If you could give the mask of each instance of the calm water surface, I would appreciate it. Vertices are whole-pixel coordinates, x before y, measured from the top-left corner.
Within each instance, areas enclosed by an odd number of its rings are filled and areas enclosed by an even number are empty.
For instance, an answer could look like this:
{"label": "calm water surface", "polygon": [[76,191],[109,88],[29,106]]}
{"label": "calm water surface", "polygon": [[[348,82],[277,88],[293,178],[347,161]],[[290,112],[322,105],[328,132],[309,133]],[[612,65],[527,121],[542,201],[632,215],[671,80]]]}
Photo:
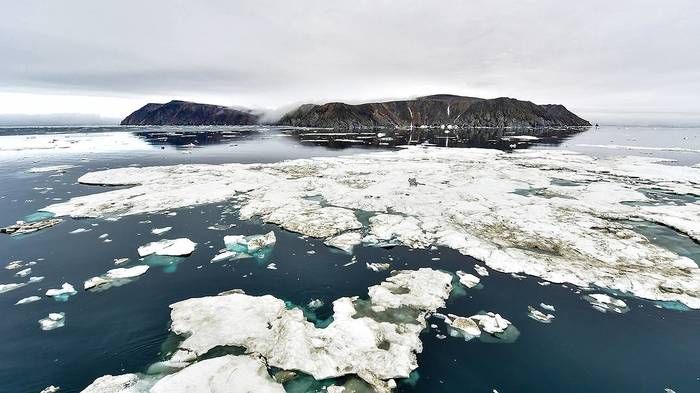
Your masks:
{"label": "calm water surface", "polygon": [[[144,371],[149,365],[163,358],[162,345],[168,339],[169,303],[238,288],[254,295],[270,294],[300,305],[319,297],[327,305],[318,311],[320,318],[331,314],[330,303],[339,296],[366,296],[367,287],[383,281],[389,272],[371,272],[364,262],[391,262],[393,269],[431,267],[449,271],[470,270],[476,261],[448,249],[420,250],[359,247],[354,251],[359,263],[347,266],[350,256],[329,249],[316,239],[306,239],[268,224],[239,220],[236,210],[224,203],[176,210],[177,215],[133,215],[114,222],[99,220],[68,220],[55,227],[22,237],[0,236],[0,265],[16,260],[35,261],[32,275],[47,277],[41,282],[0,294],[0,338],[0,392],[36,393],[50,384],[61,386],[61,392],[78,392],[101,375]],[[447,334],[443,323],[433,317],[429,322],[438,326],[422,333],[424,348],[413,384],[400,382],[398,392],[568,392],[662,392],[668,387],[680,393],[700,391],[700,312],[659,309],[651,302],[627,299],[632,311],[623,315],[602,314],[592,309],[575,289],[559,285],[540,286],[538,278],[517,279],[494,271],[482,281],[485,288],[450,298],[445,312],[468,316],[482,310],[501,313],[521,331],[518,340],[510,344],[490,344],[437,335]],[[306,142],[298,130],[225,127],[197,128],[199,136],[177,134],[191,129],[171,127],[0,129],[0,225],[9,224],[54,202],[101,190],[76,183],[78,177],[88,171],[132,165],[166,165],[184,163],[269,162],[305,157],[342,155],[393,147],[393,142],[376,135],[371,143],[343,142]],[[492,131],[488,136],[453,135],[465,147],[473,137],[475,146],[511,149],[527,148],[575,150],[599,156],[642,155],[678,160],[673,165],[697,165],[700,161],[700,129],[602,128],[580,132],[540,133],[537,140],[512,136],[535,134],[527,130]],[[113,268],[113,258],[131,257],[130,267],[138,262],[136,247],[159,238],[149,230],[172,225],[165,238],[187,237],[199,244],[193,255],[165,266],[153,266],[146,275],[126,285],[99,292],[81,291],[83,281]],[[265,263],[248,260],[216,264],[208,263],[223,245],[223,235],[264,233],[273,229],[279,238],[269,261],[277,264],[277,270],[267,269]],[[43,293],[68,281],[80,291],[65,303],[46,298],[31,304],[14,306],[18,299]],[[646,228],[647,233],[697,259],[700,246],[664,231]],[[556,318],[552,324],[541,324],[527,318],[527,306],[544,302],[556,306]],[[66,327],[50,331],[40,331],[37,321],[51,312],[66,312]],[[28,168],[63,164],[77,165],[64,174],[27,172]],[[13,270],[0,269],[0,283],[21,282]],[[221,223],[238,225],[227,231],[212,231],[206,227]],[[79,228],[91,229],[84,233],[69,234]],[[108,233],[109,244],[98,237]],[[428,135],[418,142],[432,142]]]}

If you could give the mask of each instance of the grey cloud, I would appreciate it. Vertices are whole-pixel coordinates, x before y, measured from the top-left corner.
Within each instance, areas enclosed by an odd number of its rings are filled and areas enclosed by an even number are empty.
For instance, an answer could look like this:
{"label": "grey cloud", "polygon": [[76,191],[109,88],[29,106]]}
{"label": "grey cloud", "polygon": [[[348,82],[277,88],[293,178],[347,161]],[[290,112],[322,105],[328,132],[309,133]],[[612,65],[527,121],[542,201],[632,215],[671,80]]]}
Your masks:
{"label": "grey cloud", "polygon": [[225,95],[240,105],[275,107],[306,100],[361,100],[443,92],[491,97],[512,96],[542,103],[561,102],[575,110],[636,110],[700,112],[700,39],[700,7],[695,0],[652,1],[639,0],[567,2],[550,0],[456,1],[394,1],[374,0],[338,1],[211,1],[159,0],[146,2],[131,0],[100,2],[84,0],[48,1],[27,0],[3,3],[4,20],[0,27],[0,88],[10,90],[37,89],[123,95]]}

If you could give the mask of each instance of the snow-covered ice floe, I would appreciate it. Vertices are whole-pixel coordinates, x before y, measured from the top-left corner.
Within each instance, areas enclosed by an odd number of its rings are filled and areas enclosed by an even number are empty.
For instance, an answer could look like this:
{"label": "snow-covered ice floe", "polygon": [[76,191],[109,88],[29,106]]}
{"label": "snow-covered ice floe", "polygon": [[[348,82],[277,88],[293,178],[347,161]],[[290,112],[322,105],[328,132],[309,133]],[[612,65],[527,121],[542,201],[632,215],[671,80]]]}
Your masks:
{"label": "snow-covered ice floe", "polygon": [[84,282],[84,290],[103,290],[115,286],[120,286],[132,281],[136,278],[144,274],[148,271],[149,267],[148,265],[140,265],[127,268],[118,268],[107,271],[104,275],[90,278]]}
{"label": "snow-covered ice floe", "polygon": [[596,310],[604,313],[608,312],[612,312],[616,313],[621,314],[628,312],[629,308],[626,303],[622,300],[612,297],[606,294],[596,293],[598,294],[592,294],[584,295],[582,298],[590,303],[592,307]]}
{"label": "snow-covered ice floe", "polygon": [[450,335],[462,337],[467,340],[477,337],[482,341],[490,343],[511,343],[516,341],[520,333],[511,322],[504,318],[499,314],[491,312],[483,312],[469,317],[463,317],[452,314],[443,317],[447,325],[451,328]]}
{"label": "snow-covered ice floe", "polygon": [[16,223],[0,229],[0,233],[4,233],[12,235],[19,235],[31,233],[47,228],[54,226],[62,222],[62,219],[46,219],[44,220],[36,221],[32,222],[18,221]]}
{"label": "snow-covered ice floe", "polygon": [[147,244],[138,248],[138,253],[140,257],[145,257],[150,255],[171,256],[186,256],[193,253],[197,244],[186,238],[179,238],[177,239],[165,239]]}
{"label": "snow-covered ice floe", "polygon": [[[510,153],[484,149],[446,149],[414,147],[401,150],[349,156],[294,160],[270,164],[184,165],[141,168],[130,167],[89,173],[78,179],[82,183],[106,185],[133,185],[127,188],[74,198],[42,209],[58,216],[109,217],[143,213],[162,212],[191,205],[220,202],[235,197],[242,219],[257,218],[305,235],[321,238],[329,244],[352,245],[357,235],[338,241],[341,234],[360,233],[364,244],[395,245],[423,248],[435,245],[448,247],[480,260],[496,271],[537,276],[551,282],[612,289],[648,299],[680,302],[691,308],[700,308],[700,269],[692,260],[654,244],[619,220],[642,220],[659,223],[700,241],[700,202],[661,205],[649,196],[649,188],[671,194],[700,195],[700,168],[666,165],[662,160],[646,157],[597,158],[568,151],[523,150]],[[417,186],[410,186],[409,178],[417,179]]]}
{"label": "snow-covered ice floe", "polygon": [[58,301],[67,301],[69,297],[75,295],[77,292],[74,287],[70,284],[66,282],[62,284],[62,287],[57,289],[51,289],[47,290],[45,294],[47,297],[51,297]]}
{"label": "snow-covered ice floe", "polygon": [[65,313],[61,312],[59,313],[51,313],[45,318],[39,320],[38,322],[40,326],[41,330],[53,330],[65,326]]}
{"label": "snow-covered ice floe", "polygon": [[266,260],[276,243],[276,237],[273,230],[265,234],[249,235],[250,236],[240,235],[229,235],[224,237],[224,242],[225,248],[221,250],[211,259],[211,263],[232,260],[250,258],[254,258]]}
{"label": "snow-covered ice floe", "polygon": [[59,172],[59,173],[67,171],[69,169],[76,168],[76,166],[74,165],[57,165],[53,166],[35,167],[29,169],[28,172],[31,173],[40,173],[55,172]]}
{"label": "snow-covered ice floe", "polygon": [[546,314],[542,312],[531,306],[528,306],[528,317],[536,321],[543,323],[551,323],[551,322],[555,317],[554,315],[550,314]]}
{"label": "snow-covered ice floe", "polygon": [[[183,340],[166,364],[182,370],[158,380],[150,389],[151,393],[170,392],[217,391],[214,386],[243,386],[255,382],[256,389],[240,391],[283,392],[282,385],[270,378],[265,366],[304,372],[318,380],[344,376],[356,376],[368,382],[377,393],[390,392],[396,385],[394,378],[406,378],[417,366],[416,353],[423,351],[419,335],[426,326],[426,315],[443,306],[451,290],[452,275],[432,269],[425,268],[413,271],[397,271],[383,282],[368,289],[368,300],[350,296],[333,301],[333,320],[326,328],[318,328],[304,317],[303,311],[298,308],[288,308],[284,301],[271,296],[251,296],[235,293],[186,300],[171,305],[171,330]],[[145,382],[135,373],[123,376],[105,376],[96,381],[83,392],[97,392],[93,386],[133,386]],[[197,362],[215,348],[224,346],[245,348],[247,355],[239,356],[227,355]],[[114,392],[126,392],[137,391],[121,389]]]}

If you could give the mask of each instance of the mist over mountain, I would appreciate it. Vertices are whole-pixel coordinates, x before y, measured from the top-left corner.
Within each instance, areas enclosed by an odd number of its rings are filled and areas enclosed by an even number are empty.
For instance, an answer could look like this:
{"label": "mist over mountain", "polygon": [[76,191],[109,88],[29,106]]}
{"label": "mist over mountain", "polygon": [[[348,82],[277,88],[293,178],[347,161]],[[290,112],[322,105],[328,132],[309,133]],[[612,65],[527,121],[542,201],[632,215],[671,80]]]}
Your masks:
{"label": "mist over mountain", "polygon": [[534,127],[557,126],[590,126],[589,122],[579,117],[561,105],[556,104],[540,105],[511,98],[486,99],[445,94],[402,100],[357,104],[337,102],[322,104],[304,104],[286,113],[277,121],[251,110],[180,101],[173,101],[163,104],[150,103],[129,115],[122,121],[121,125],[247,125],[261,123],[269,123],[288,126],[350,129],[371,128],[375,127],[398,128],[416,126],[429,126],[452,125],[462,127]]}

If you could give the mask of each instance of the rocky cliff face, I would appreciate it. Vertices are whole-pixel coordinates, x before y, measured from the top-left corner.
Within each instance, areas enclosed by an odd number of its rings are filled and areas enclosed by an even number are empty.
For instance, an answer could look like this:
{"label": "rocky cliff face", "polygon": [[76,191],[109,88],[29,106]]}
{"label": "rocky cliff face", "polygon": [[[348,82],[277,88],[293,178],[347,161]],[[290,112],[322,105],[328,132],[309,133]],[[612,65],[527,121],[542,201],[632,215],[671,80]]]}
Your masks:
{"label": "rocky cliff face", "polygon": [[258,123],[260,115],[248,110],[242,110],[234,109],[222,106],[203,104],[175,100],[164,104],[150,103],[137,110],[125,118],[120,125],[250,125]]}
{"label": "rocky cliff face", "polygon": [[[292,126],[346,129],[355,129],[381,127],[386,128],[451,125],[461,127],[533,127],[556,126],[590,126],[590,123],[570,112],[563,105],[537,105],[531,102],[507,98],[487,99],[450,95],[433,95],[414,99],[353,105],[337,102],[320,105],[306,104],[284,115],[276,124]],[[165,104],[148,104],[130,115],[122,121],[121,125],[246,125],[260,123],[260,115],[250,110],[240,110],[220,106],[194,103],[182,101],[172,101]]]}
{"label": "rocky cliff face", "polygon": [[486,99],[448,95],[433,95],[410,100],[385,102],[352,105],[343,103],[331,103],[320,105],[304,105],[286,115],[278,122],[283,125],[310,127],[346,128],[350,129],[380,127],[394,127],[454,125],[461,127],[528,127],[551,126],[590,126],[590,123],[570,112],[563,105],[537,105],[531,102],[508,98]]}

